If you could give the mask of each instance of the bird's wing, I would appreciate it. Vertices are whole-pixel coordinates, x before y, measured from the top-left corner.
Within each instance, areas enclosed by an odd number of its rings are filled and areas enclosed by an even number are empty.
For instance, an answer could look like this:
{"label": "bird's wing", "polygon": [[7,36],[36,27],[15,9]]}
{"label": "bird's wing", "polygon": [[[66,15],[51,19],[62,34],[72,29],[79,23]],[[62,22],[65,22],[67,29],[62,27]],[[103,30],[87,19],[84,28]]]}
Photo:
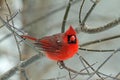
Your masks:
{"label": "bird's wing", "polygon": [[57,35],[52,35],[54,36],[50,36],[44,37],[40,39],[35,43],[34,43],[36,47],[40,48],[39,49],[47,52],[58,53],[60,52],[63,45],[63,42],[60,35],[59,36]]}

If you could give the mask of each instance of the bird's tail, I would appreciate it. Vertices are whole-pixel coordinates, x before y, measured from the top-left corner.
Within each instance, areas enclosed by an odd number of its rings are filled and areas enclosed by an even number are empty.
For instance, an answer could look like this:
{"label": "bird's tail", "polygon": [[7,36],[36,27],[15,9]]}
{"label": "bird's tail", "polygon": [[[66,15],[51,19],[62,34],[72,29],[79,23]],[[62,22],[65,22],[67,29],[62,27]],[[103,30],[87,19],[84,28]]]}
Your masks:
{"label": "bird's tail", "polygon": [[22,38],[28,39],[33,41],[37,41],[38,39],[31,36],[25,35],[21,35]]}

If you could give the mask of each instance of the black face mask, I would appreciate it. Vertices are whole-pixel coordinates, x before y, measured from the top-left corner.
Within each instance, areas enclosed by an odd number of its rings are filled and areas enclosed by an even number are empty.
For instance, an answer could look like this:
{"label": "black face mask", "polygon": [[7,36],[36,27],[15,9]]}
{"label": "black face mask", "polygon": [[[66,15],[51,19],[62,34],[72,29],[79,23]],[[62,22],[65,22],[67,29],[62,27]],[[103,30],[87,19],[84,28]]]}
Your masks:
{"label": "black face mask", "polygon": [[76,36],[74,35],[67,35],[68,37],[68,44],[76,44]]}

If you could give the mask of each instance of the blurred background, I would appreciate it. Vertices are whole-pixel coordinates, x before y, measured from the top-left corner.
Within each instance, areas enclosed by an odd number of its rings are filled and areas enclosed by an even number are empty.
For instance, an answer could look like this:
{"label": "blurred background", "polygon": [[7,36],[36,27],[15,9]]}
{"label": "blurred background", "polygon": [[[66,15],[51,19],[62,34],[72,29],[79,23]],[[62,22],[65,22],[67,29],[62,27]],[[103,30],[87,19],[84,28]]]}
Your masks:
{"label": "blurred background", "polygon": [[[7,2],[13,14],[19,11],[18,15],[14,18],[15,27],[19,29],[24,27],[23,31],[34,37],[40,38],[47,35],[50,35],[61,32],[61,29],[63,17],[65,13],[65,10],[67,6],[69,0],[7,0]],[[30,80],[69,80],[69,72],[64,69],[60,69],[56,62],[48,59],[44,56],[42,56],[42,58],[33,63],[27,67],[25,68],[27,76]],[[15,40],[13,36],[9,35],[11,33],[5,26],[0,28],[0,75],[4,74],[5,72],[9,70],[20,62],[19,59],[19,55]],[[89,17],[86,24],[91,26],[93,27],[97,27],[102,26],[120,17],[120,0],[100,0],[99,4],[98,4]],[[109,30],[104,31],[104,32],[93,34],[89,34],[80,32],[78,35],[80,44],[95,40],[112,36],[119,34],[120,34],[120,25],[117,25],[117,26]],[[91,64],[98,62],[97,63],[94,67],[95,69],[113,52],[95,52],[83,51],[79,51],[79,55],[83,57]],[[120,61],[119,63],[120,57],[120,52],[119,52],[113,56],[99,71],[100,71],[105,74],[114,76],[118,74],[120,71]],[[79,26],[79,10],[81,2],[81,0],[73,0],[74,4],[72,4],[68,17],[66,25],[66,30],[71,24],[74,28]],[[98,49],[115,49],[120,48],[119,38],[112,40],[92,45],[83,48]],[[74,57],[66,61],[65,60],[65,64],[71,68],[76,70],[79,71],[84,68],[79,59],[78,55],[75,55]],[[37,54],[37,52],[36,52],[28,46],[24,44],[20,44],[20,46],[22,53],[22,60],[25,60],[31,56]],[[2,16],[5,20],[7,15],[8,17],[9,13],[5,3],[4,0],[0,0],[0,16]],[[83,9],[82,14],[82,19],[90,8],[92,4],[93,3],[89,1],[91,0],[86,0]],[[25,80],[24,76],[20,74],[19,70],[15,75],[8,79],[11,80]],[[74,79],[72,80],[87,80],[85,79],[89,76],[83,76],[79,75]],[[95,76],[91,79],[97,79],[97,76]],[[1,21],[0,25],[2,25]],[[59,78],[61,79],[56,79]]]}

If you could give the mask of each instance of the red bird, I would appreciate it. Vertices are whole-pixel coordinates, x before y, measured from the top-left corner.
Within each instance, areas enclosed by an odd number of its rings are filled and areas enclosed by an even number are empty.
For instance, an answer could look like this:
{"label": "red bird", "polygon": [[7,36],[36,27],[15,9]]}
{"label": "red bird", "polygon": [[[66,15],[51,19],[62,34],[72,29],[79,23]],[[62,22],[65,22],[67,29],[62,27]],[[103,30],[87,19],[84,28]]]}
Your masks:
{"label": "red bird", "polygon": [[63,61],[68,59],[72,57],[77,53],[78,49],[78,39],[76,35],[76,32],[72,27],[71,25],[68,30],[64,33],[60,33],[49,36],[46,36],[40,39],[35,38],[27,35],[23,35],[20,37],[31,40],[35,42],[34,44],[43,51],[44,51],[47,57],[53,60],[58,61]]}

